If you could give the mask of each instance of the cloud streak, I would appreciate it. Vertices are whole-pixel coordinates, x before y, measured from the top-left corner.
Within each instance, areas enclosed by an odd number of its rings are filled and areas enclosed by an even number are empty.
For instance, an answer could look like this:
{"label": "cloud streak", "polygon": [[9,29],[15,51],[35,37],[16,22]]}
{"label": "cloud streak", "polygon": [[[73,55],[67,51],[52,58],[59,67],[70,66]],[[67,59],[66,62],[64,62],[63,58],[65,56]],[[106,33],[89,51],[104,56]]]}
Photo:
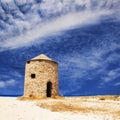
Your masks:
{"label": "cloud streak", "polygon": [[[63,57],[60,68],[62,74],[65,74],[65,72],[69,71],[70,75],[71,76],[66,76],[70,79],[73,79],[74,81],[79,79],[79,82],[85,81],[84,78],[86,78],[86,80],[95,80],[96,78],[96,82],[99,81],[101,82],[98,84],[106,84],[114,81],[120,77],[119,72],[120,74],[120,68],[119,70],[118,65],[115,69],[113,65],[112,67],[114,68],[109,69],[107,68],[111,66],[111,63],[118,63],[116,62],[120,59],[119,54],[114,51],[115,50],[115,49],[119,49],[119,45],[116,45],[116,48],[114,44],[110,46],[107,49],[103,47],[100,49],[89,50],[89,54],[87,51],[87,56],[85,52],[83,53],[85,54],[79,54],[79,53],[68,55],[63,56]],[[113,50],[113,53],[112,51],[110,55],[110,51]],[[109,53],[109,56],[108,55]],[[65,69],[62,69],[63,68]]]}
{"label": "cloud streak", "polygon": [[39,39],[42,44],[43,40],[42,38],[50,35],[54,35],[55,33],[64,31],[65,30],[71,29],[77,27],[82,27],[86,25],[95,24],[99,21],[102,15],[108,15],[112,12],[104,10],[102,11],[98,11],[92,12],[94,11],[77,12],[72,13],[52,19],[48,21],[42,23],[38,25],[33,29],[26,32],[26,33],[16,37],[13,37],[4,41],[0,42],[1,50],[10,49],[19,48],[17,47],[27,46]]}
{"label": "cloud streak", "polygon": [[0,88],[2,88],[14,86],[17,84],[16,80],[10,79],[11,80],[4,81],[0,81]]}
{"label": "cloud streak", "polygon": [[[72,1],[71,0],[61,1],[54,1],[56,0],[51,1],[47,0],[40,3],[37,3],[32,0],[28,2],[26,1],[19,2],[18,0],[13,1],[13,0],[8,1],[6,0],[1,2],[1,4],[0,9],[2,17],[1,15],[2,20],[0,24],[2,28],[0,33],[1,37],[0,42],[0,51],[3,51],[9,49],[13,49],[25,46],[28,46],[37,41],[39,41],[39,44],[45,41],[44,37],[48,37],[47,36],[56,34],[56,33],[71,29],[78,27],[82,27],[84,26],[99,23],[103,16],[108,16],[114,13],[115,13],[114,9],[110,9],[110,6],[113,4],[114,7],[120,1],[116,1],[116,3],[106,1],[108,2],[100,1],[102,2],[93,1],[89,0],[87,1],[79,0],[81,1],[76,0]],[[94,9],[93,4],[97,4],[95,8]],[[5,14],[8,12],[10,14]],[[120,7],[116,7],[116,9],[118,8]],[[13,7],[10,6],[12,5]]]}

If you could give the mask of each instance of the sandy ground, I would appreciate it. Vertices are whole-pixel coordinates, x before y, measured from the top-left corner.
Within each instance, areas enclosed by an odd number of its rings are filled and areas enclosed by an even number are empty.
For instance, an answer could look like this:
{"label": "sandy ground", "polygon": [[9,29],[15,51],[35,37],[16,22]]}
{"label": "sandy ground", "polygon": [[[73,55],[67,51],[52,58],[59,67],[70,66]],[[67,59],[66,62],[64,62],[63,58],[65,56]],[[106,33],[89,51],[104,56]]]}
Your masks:
{"label": "sandy ground", "polygon": [[[59,100],[51,99],[44,99],[37,101],[22,101],[18,100],[15,98],[4,97],[0,97],[0,120],[120,120],[120,101],[102,101],[98,102],[96,99],[86,100],[81,100],[77,98],[67,98]],[[63,103],[68,104],[66,105],[71,106],[69,111],[69,107],[67,110],[63,108],[64,110],[59,109],[59,106],[62,106]],[[56,110],[56,108],[52,110],[50,109],[50,105],[53,109],[55,105],[56,105],[58,109]],[[86,109],[80,109],[81,106]],[[98,109],[92,109],[96,107]],[[67,106],[63,106],[63,107],[67,107]],[[73,109],[73,111],[72,112],[72,107]],[[102,110],[100,109],[105,108]],[[71,105],[73,104],[73,106]],[[76,107],[76,111],[75,109]],[[47,109],[44,109],[45,108]]]}

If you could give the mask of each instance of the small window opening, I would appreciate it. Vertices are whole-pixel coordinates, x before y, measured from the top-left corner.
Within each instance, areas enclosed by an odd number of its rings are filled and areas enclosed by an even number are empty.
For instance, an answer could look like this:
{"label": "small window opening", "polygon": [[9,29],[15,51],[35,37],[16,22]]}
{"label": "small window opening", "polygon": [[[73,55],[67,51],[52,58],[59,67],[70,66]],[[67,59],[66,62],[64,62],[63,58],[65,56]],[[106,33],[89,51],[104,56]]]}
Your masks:
{"label": "small window opening", "polygon": [[36,75],[35,74],[31,74],[31,78],[35,78]]}
{"label": "small window opening", "polygon": [[31,61],[27,61],[28,65],[30,62]]}

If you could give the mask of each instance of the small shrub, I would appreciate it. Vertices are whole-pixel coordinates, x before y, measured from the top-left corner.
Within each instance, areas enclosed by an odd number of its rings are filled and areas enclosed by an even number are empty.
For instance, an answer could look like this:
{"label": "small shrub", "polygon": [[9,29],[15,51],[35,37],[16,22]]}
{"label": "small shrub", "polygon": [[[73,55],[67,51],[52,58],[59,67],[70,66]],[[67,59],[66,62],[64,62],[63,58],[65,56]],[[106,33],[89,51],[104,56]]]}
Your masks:
{"label": "small shrub", "polygon": [[99,100],[106,100],[104,99],[106,98],[103,97],[99,98]]}

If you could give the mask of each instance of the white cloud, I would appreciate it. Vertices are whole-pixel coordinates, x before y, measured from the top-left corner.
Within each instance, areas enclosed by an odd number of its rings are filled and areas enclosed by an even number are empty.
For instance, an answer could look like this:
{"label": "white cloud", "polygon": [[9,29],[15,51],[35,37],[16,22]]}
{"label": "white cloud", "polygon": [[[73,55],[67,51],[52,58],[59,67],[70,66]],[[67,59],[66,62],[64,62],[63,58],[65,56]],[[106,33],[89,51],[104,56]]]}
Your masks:
{"label": "white cloud", "polygon": [[[62,70],[60,71],[65,71],[69,70],[70,74],[69,78],[70,77],[75,80],[76,79],[82,80],[87,77],[89,80],[96,79],[93,77],[99,77],[95,80],[101,80],[101,83],[107,83],[115,80],[120,77],[120,69],[118,68],[110,70],[106,67],[110,66],[111,61],[112,63],[116,61],[114,60],[119,60],[119,56],[118,53],[114,52],[111,52],[111,50],[114,51],[114,50],[119,48],[119,46],[114,44],[111,44],[106,50],[106,47],[98,48],[100,49],[95,48],[91,50],[89,50],[89,54],[87,51],[87,56],[84,51],[84,54],[74,53],[76,54],[65,55],[61,57],[63,57],[60,66]],[[62,69],[63,68],[65,69]],[[64,75],[64,72],[63,73]]]}
{"label": "white cloud", "polygon": [[[13,8],[15,11],[14,15],[10,13],[11,14],[6,14],[5,10],[1,7],[0,6],[0,11],[2,11],[1,15],[3,16],[3,20],[1,21],[4,21],[4,19],[9,19],[8,24],[6,21],[1,23],[0,23],[5,29],[1,30],[0,33],[1,37],[0,46],[0,51],[17,48],[30,45],[31,45],[33,41],[35,43],[39,39],[40,43],[44,42],[43,37],[46,37],[62,31],[71,29],[76,27],[80,27],[91,24],[95,24],[100,21],[101,17],[109,15],[113,13],[117,13],[118,14],[120,12],[116,12],[116,9],[119,8],[119,0],[113,1],[108,0],[104,1],[104,0],[99,1],[95,0],[96,1],[86,0],[51,0],[44,0],[39,3],[37,3],[33,0],[21,0],[23,1],[15,0],[1,0],[1,4],[6,6],[7,9],[11,11]],[[19,6],[23,6],[21,5],[25,5],[26,11],[25,15],[24,13]],[[96,4],[94,11],[93,9],[93,5],[91,5],[95,2]],[[109,7],[112,6],[116,6],[115,10]],[[80,10],[76,9],[79,7],[79,8],[84,7],[86,8]],[[45,16],[42,19],[41,15]],[[31,7],[28,10],[27,7]],[[55,16],[59,16],[58,15],[60,16],[56,18]],[[49,17],[53,19],[48,19]]]}
{"label": "white cloud", "polygon": [[1,42],[0,41],[1,51],[7,49],[12,49],[24,46],[27,46],[39,39],[42,44],[43,40],[42,38],[47,36],[52,35],[55,33],[70,29],[77,27],[81,27],[85,25],[93,24],[98,23],[102,15],[107,15],[111,14],[111,12],[106,10],[100,10],[98,11],[92,11],[76,12],[70,13],[66,15],[63,15],[59,17],[49,20],[46,21],[39,24],[31,30],[27,31],[27,32],[22,34],[22,35],[5,40]]}
{"label": "white cloud", "polygon": [[17,83],[17,81],[12,79],[5,81],[0,81],[0,88],[3,88],[11,86],[15,86]]}
{"label": "white cloud", "polygon": [[115,82],[114,86],[120,86],[120,82],[116,83]]}
{"label": "white cloud", "polygon": [[103,78],[104,82],[109,82],[114,80],[119,77],[120,77],[119,72],[120,74],[120,69],[118,67],[117,69],[108,71],[106,74],[107,75]]}
{"label": "white cloud", "polygon": [[13,71],[11,71],[9,72],[10,76],[14,76],[15,78],[18,77],[16,78],[21,78],[22,76],[19,72]]}
{"label": "white cloud", "polygon": [[4,81],[0,81],[0,88],[4,88],[5,86],[5,82]]}
{"label": "white cloud", "polygon": [[15,80],[11,79],[11,80],[6,81],[6,86],[12,86],[16,85],[17,82]]}

